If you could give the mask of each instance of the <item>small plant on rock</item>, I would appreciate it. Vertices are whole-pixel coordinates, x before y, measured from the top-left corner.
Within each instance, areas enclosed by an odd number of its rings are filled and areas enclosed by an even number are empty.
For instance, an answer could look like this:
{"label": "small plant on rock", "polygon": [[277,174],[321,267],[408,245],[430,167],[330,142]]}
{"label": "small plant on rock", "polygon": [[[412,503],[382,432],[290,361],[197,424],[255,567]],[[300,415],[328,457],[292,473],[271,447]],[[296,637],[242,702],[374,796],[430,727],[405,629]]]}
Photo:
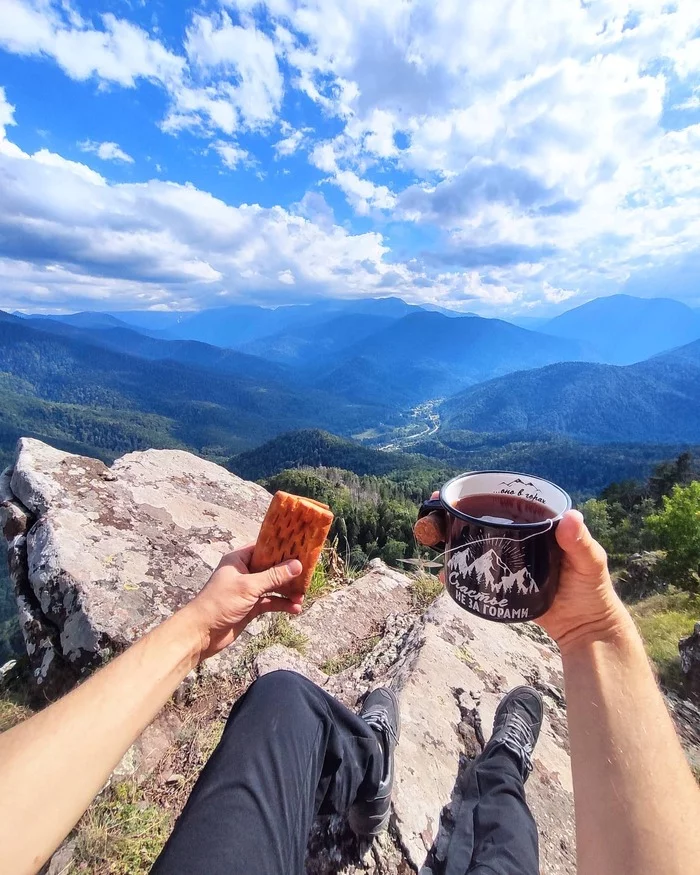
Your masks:
{"label": "small plant on rock", "polygon": [[158,806],[141,801],[136,783],[125,781],[110,787],[90,807],[78,825],[75,836],[76,844],[72,872],[79,873],[87,870],[94,875],[146,875],[150,870],[170,832],[172,825],[172,815]]}
{"label": "small plant on rock", "polygon": [[425,573],[420,573],[411,580],[410,588],[411,596],[414,608],[421,611],[425,610],[436,600],[443,590],[442,584],[438,578]]}

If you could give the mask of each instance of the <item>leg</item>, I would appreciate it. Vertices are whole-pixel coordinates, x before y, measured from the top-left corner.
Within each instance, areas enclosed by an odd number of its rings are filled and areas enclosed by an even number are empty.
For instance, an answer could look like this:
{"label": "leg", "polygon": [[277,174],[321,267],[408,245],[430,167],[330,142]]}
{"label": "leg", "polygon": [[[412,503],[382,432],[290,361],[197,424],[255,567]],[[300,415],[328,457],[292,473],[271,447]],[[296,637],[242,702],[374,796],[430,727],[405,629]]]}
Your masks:
{"label": "leg", "polygon": [[492,737],[485,749],[462,779],[462,800],[455,815],[455,824],[446,855],[445,875],[539,875],[538,830],[526,802],[524,784],[532,766],[532,755],[542,724],[543,706],[540,694],[528,687],[518,687],[505,696],[497,709]]}
{"label": "leg", "polygon": [[445,875],[520,875],[539,875],[539,861],[537,829],[525,799],[524,786],[519,768],[513,755],[503,748],[498,748],[486,757],[476,761],[466,777],[464,797],[458,813],[454,832],[448,850]]}
{"label": "leg", "polygon": [[154,875],[292,875],[301,875],[308,836],[316,813],[345,813],[359,795],[371,795],[381,781],[383,757],[376,736],[366,723],[318,687],[296,673],[277,671],[258,680],[234,706],[222,739],[199,778],[170,839],[153,868]]}

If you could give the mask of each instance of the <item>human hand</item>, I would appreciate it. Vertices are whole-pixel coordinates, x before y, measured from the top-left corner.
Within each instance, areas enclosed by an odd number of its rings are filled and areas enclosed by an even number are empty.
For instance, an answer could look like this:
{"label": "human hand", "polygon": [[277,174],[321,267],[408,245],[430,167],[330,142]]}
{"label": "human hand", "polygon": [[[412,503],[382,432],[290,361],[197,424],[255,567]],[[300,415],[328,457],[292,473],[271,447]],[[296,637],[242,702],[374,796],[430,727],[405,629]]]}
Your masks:
{"label": "human hand", "polygon": [[[577,511],[569,511],[561,518],[556,531],[557,540],[563,552],[558,591],[554,603],[548,612],[536,620],[559,645],[562,652],[593,641],[608,639],[630,625],[631,619],[614,590],[608,569],[606,552],[593,538],[585,525],[582,514]],[[445,539],[443,514],[435,512],[417,523],[415,530],[416,538],[425,546],[432,546]],[[434,492],[431,498],[436,499],[440,493]],[[440,572],[440,579],[444,581],[444,572]]]}
{"label": "human hand", "polygon": [[253,619],[266,612],[283,612],[293,615],[301,614],[304,595],[292,590],[292,584],[302,571],[302,564],[297,560],[291,560],[261,573],[251,573],[248,567],[255,545],[250,545],[224,556],[204,588],[183,610],[188,612],[195,623],[201,639],[200,662],[216,654],[233,642]]}
{"label": "human hand", "polygon": [[546,614],[536,620],[558,644],[563,653],[595,641],[612,639],[633,622],[614,590],[607,564],[607,556],[603,548],[593,538],[585,524],[583,516],[579,511],[572,510],[564,514],[556,529],[556,538],[563,552],[558,590],[553,605]]}

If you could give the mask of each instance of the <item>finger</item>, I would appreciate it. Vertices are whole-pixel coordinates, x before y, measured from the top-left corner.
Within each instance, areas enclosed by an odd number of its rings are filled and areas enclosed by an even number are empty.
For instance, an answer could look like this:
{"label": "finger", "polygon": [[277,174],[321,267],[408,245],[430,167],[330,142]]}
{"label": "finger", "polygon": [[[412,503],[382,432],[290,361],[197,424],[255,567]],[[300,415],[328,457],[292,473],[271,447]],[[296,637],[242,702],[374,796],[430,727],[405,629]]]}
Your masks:
{"label": "finger", "polygon": [[249,573],[249,564],[256,544],[250,544],[224,555],[220,560],[219,567],[232,567],[241,573],[245,574]]}
{"label": "finger", "polygon": [[414,534],[419,543],[428,547],[432,547],[440,543],[445,541],[444,518],[442,514],[438,512],[434,512],[418,520],[414,526]]}
{"label": "finger", "polygon": [[560,521],[556,531],[557,541],[573,567],[574,571],[581,575],[588,576],[597,576],[607,571],[607,556],[603,548],[593,538],[584,521],[583,515],[578,511],[573,510],[566,513]]}
{"label": "finger", "polygon": [[439,498],[440,494],[439,491],[435,490],[431,495],[431,500],[435,500]]}
{"label": "finger", "polygon": [[274,596],[260,598],[252,612],[255,617],[265,613],[273,613],[280,612],[287,613],[294,616],[301,614],[303,607],[302,603],[294,599],[290,599]]}
{"label": "finger", "polygon": [[248,581],[253,587],[253,591],[261,595],[276,592],[283,592],[303,572],[303,566],[299,560],[293,559],[273,567],[263,572],[249,575]]}

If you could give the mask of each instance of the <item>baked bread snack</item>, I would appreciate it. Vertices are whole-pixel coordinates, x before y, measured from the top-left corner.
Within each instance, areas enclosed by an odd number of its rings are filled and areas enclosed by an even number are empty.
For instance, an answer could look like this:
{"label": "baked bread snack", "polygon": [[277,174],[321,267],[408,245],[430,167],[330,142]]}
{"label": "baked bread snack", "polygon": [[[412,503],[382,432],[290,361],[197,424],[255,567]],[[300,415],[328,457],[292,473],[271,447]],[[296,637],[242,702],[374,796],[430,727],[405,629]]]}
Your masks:
{"label": "baked bread snack", "polygon": [[303,572],[294,582],[294,588],[299,592],[306,592],[310,584],[313,572],[334,519],[334,515],[326,505],[314,500],[278,491],[274,496],[264,519],[250,563],[251,572],[261,572],[290,559],[298,559],[303,565]]}

